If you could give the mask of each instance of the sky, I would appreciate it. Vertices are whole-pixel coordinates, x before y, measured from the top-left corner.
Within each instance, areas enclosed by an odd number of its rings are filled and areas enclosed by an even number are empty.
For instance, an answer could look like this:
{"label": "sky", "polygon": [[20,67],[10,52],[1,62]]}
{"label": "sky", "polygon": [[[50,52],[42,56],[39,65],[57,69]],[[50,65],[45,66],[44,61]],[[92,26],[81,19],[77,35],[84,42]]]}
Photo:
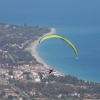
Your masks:
{"label": "sky", "polygon": [[21,16],[23,16],[24,19],[27,19],[27,17],[34,20],[38,18],[43,20],[43,19],[47,20],[54,19],[54,21],[56,17],[60,20],[65,19],[65,20],[68,24],[70,20],[75,21],[76,21],[75,23],[80,25],[79,22],[89,24],[84,21],[85,20],[89,20],[87,21],[91,22],[91,26],[93,24],[100,25],[100,0],[40,0],[42,1],[38,0],[0,0],[0,18],[1,20],[0,23],[4,18],[6,23],[6,19],[9,18],[9,20],[19,20],[17,19],[23,20]]}

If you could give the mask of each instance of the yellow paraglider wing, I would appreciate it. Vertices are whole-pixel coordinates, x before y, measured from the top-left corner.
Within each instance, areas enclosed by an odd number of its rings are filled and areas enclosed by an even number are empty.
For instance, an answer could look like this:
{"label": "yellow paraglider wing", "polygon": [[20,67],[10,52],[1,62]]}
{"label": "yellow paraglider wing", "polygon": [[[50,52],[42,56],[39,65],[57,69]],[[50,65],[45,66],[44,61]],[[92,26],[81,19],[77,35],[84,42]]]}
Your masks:
{"label": "yellow paraglider wing", "polygon": [[61,36],[57,35],[48,35],[50,36],[46,36],[41,39],[40,39],[39,43],[40,43],[45,40],[51,38],[57,38],[61,39],[70,45],[74,51],[76,55],[76,58],[78,58],[78,54],[77,50],[73,44],[67,39]]}

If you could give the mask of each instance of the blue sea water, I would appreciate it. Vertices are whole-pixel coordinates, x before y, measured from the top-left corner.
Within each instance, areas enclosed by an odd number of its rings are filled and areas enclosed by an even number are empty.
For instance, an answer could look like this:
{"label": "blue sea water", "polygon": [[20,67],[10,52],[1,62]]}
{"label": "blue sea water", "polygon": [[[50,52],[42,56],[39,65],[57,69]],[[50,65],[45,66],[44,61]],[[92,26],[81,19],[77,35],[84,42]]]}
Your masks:
{"label": "blue sea water", "polygon": [[37,25],[40,27],[51,27],[56,28],[56,34],[63,36],[70,40],[75,45],[78,50],[79,56],[76,60],[75,55],[72,49],[64,42],[58,39],[50,39],[46,41],[45,41],[38,45],[37,50],[40,57],[49,65],[53,68],[65,74],[69,75],[73,75],[81,79],[92,81],[100,82],[99,73],[100,75],[100,8],[99,3],[100,5],[100,0],[63,0],[63,2],[60,0],[41,0],[43,1],[37,0],[23,0],[17,1],[13,0],[1,0],[0,3],[0,22],[3,22],[11,24],[23,25],[25,23],[28,25]]}
{"label": "blue sea water", "polygon": [[38,49],[39,54],[45,62],[54,68],[61,72],[65,74],[77,76],[78,78],[90,81],[100,81],[99,75],[100,71],[100,54],[99,56],[100,51],[99,46],[100,48],[100,31],[99,27],[81,27],[77,26],[79,27],[67,27],[63,29],[57,29],[57,34],[65,37],[71,41],[73,42],[76,47],[78,51],[79,55],[78,59],[75,59],[75,55],[73,51],[70,47],[70,46],[65,43],[62,41],[57,39],[57,40],[54,39],[45,41],[43,42],[39,45],[37,51]]}

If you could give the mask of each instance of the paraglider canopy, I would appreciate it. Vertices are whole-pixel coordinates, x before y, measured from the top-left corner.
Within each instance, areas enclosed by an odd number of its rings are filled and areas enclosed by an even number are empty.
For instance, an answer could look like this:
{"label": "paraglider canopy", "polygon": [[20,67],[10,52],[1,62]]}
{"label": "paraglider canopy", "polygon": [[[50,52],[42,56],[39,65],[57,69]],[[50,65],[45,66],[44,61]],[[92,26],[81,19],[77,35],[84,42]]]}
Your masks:
{"label": "paraglider canopy", "polygon": [[78,58],[78,52],[76,48],[73,44],[73,43],[69,41],[69,40],[61,36],[57,35],[48,35],[50,36],[46,36],[40,39],[39,43],[40,43],[45,40],[51,38],[56,38],[60,39],[64,41],[70,45],[74,51],[76,55],[76,58]]}

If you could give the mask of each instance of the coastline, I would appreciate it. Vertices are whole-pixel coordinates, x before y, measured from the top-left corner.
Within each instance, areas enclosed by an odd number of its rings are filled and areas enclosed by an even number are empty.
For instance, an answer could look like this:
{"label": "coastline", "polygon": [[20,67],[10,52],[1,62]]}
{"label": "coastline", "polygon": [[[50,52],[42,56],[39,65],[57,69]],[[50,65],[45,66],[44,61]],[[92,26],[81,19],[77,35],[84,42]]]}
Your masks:
{"label": "coastline", "polygon": [[[45,36],[54,34],[55,32],[56,34],[56,29],[55,28],[51,28],[50,27],[51,31],[45,34],[41,37],[38,37],[38,39],[31,43],[25,50],[30,52],[32,55],[33,57],[34,55],[34,59],[35,57],[37,61],[43,64],[43,67],[47,69],[52,68],[52,67],[45,63],[38,55],[37,51],[36,50],[39,43],[39,40]],[[60,76],[64,76],[64,74],[58,71],[53,68],[57,74],[58,73]]]}
{"label": "coastline", "polygon": [[56,29],[55,28],[51,28],[50,27],[51,31],[45,34],[41,37],[38,37],[38,39],[31,43],[25,50],[29,51],[32,55],[33,57],[34,55],[34,59],[35,57],[37,61],[43,64],[44,67],[48,69],[51,68],[51,67],[44,62],[38,55],[37,51],[36,50],[39,43],[39,40],[45,36],[54,34],[55,32],[56,34]]}

